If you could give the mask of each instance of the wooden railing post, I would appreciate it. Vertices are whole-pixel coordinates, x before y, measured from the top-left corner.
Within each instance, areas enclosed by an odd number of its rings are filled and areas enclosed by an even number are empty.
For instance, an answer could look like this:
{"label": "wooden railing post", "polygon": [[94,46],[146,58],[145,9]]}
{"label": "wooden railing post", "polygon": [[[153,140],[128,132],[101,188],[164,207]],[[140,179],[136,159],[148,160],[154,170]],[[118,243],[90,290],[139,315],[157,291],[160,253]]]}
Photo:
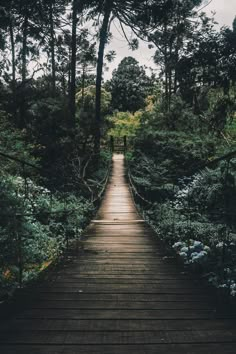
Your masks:
{"label": "wooden railing post", "polygon": [[114,151],[114,137],[112,136],[110,136],[110,149],[113,154]]}
{"label": "wooden railing post", "polygon": [[126,153],[127,149],[127,136],[125,136],[123,137],[124,141],[124,153]]}
{"label": "wooden railing post", "polygon": [[22,241],[22,237],[21,232],[18,232],[18,230],[20,219],[20,217],[17,213],[14,217],[14,223],[15,233],[17,244],[17,258],[18,276],[18,280],[19,288],[22,288],[23,280],[23,260],[22,247],[23,249]]}

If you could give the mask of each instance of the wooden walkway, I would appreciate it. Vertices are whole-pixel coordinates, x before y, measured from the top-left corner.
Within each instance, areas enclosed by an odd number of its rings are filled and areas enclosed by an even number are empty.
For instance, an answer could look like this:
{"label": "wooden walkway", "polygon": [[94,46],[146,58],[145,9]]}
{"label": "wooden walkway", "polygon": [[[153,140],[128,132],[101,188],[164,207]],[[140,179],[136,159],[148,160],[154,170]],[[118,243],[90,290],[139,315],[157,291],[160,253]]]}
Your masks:
{"label": "wooden walkway", "polygon": [[216,311],[214,300],[208,292],[176,265],[173,259],[166,257],[166,253],[149,228],[140,218],[134,206],[124,175],[123,155],[115,155],[112,175],[103,202],[96,218],[87,230],[83,249],[68,263],[52,274],[50,281],[46,281],[36,288],[25,291],[24,296],[25,301],[22,310],[18,312],[9,320],[0,324],[0,354],[71,354],[86,353],[113,354],[158,354],[183,353],[187,354],[236,353],[236,316]]}

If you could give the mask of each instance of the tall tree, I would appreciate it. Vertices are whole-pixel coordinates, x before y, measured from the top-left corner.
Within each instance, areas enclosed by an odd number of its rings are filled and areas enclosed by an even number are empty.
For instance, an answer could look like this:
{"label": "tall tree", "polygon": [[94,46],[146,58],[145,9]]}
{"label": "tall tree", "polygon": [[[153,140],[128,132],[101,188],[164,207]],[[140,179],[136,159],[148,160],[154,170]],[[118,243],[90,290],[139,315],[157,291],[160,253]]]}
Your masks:
{"label": "tall tree", "polygon": [[141,2],[138,0],[102,0],[96,1],[86,1],[87,6],[91,7],[90,17],[94,17],[94,14],[104,15],[100,28],[99,37],[99,45],[97,65],[96,90],[96,124],[95,147],[95,151],[99,153],[101,133],[100,131],[101,119],[101,94],[102,76],[104,57],[105,46],[108,41],[110,24],[112,20],[116,19],[120,22],[122,30],[124,31],[123,24],[131,27],[136,34],[141,27],[143,30],[147,31],[147,25],[148,21],[144,22],[149,15],[149,11],[148,10],[153,3],[159,3],[159,0],[147,1]]}
{"label": "tall tree", "polygon": [[76,103],[75,101],[76,97],[76,74],[77,52],[77,32],[78,18],[78,14],[81,14],[83,10],[84,5],[83,0],[73,0],[72,3],[72,27],[71,48],[71,64],[70,68],[71,70],[70,75],[71,73],[70,82],[70,90],[69,101],[70,115],[69,126],[72,128],[76,127],[75,126]]}
{"label": "tall tree", "polygon": [[193,19],[197,15],[196,8],[200,5],[202,1],[194,0],[189,0],[184,2],[180,0],[173,1],[167,1],[163,3],[161,17],[159,13],[159,22],[157,27],[149,36],[149,40],[153,42],[157,49],[154,59],[155,62],[163,68],[161,73],[164,82],[165,98],[165,107],[168,112],[170,108],[171,96],[176,93],[178,86],[178,81],[176,69],[179,61],[194,30],[197,25]]}
{"label": "tall tree", "polygon": [[52,96],[55,97],[56,93],[56,71],[55,52],[55,33],[54,18],[54,14],[55,0],[51,0],[49,4],[49,16],[50,32],[50,36],[51,62],[52,83]]}
{"label": "tall tree", "polygon": [[96,103],[95,108],[96,120],[96,124],[95,147],[95,151],[99,153],[100,147],[100,142],[101,134],[100,130],[101,122],[101,97],[102,75],[104,57],[104,54],[105,46],[107,42],[109,30],[109,23],[112,12],[113,6],[113,0],[105,0],[103,11],[104,12],[104,16],[100,32],[99,41],[99,47],[97,65],[96,88]]}
{"label": "tall tree", "polygon": [[109,84],[112,96],[112,105],[113,109],[117,109],[120,111],[126,111],[135,112],[140,109],[145,107],[145,100],[148,95],[152,94],[152,89],[155,84],[155,79],[153,76],[152,78],[148,77],[143,67],[139,65],[138,61],[132,57],[125,57],[120,63],[117,69],[113,71],[112,78]]}
{"label": "tall tree", "polygon": [[84,28],[86,29],[81,29],[80,32],[79,36],[77,36],[78,49],[77,54],[77,60],[78,78],[80,83],[79,88],[81,89],[82,97],[82,106],[83,104],[85,87],[90,85],[89,84],[89,83],[86,85],[86,80],[87,78],[89,82],[92,79],[92,85],[94,82],[94,76],[90,74],[94,73],[96,65],[97,58],[96,57],[96,43],[95,41],[91,41],[90,35],[88,29]]}

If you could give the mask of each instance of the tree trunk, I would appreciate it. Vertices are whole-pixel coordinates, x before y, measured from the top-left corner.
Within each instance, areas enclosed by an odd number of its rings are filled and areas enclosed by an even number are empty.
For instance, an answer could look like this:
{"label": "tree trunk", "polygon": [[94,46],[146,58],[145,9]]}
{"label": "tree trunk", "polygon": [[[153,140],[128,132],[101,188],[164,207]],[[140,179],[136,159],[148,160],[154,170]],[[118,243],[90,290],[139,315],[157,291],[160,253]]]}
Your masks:
{"label": "tree trunk", "polygon": [[67,94],[66,79],[64,70],[63,68],[62,75],[62,86],[63,96],[66,101]]}
{"label": "tree trunk", "polygon": [[71,88],[71,48],[69,47],[68,57],[69,59],[68,71],[67,80],[68,80],[67,91],[69,98],[70,100],[71,90],[70,92]]}
{"label": "tree trunk", "polygon": [[72,7],[72,31],[71,52],[71,63],[70,84],[70,93],[69,104],[70,112],[69,127],[71,128],[75,128],[75,121],[76,107],[75,103],[76,89],[76,66],[77,44],[77,25],[78,19],[79,3],[77,0],[73,0]]}
{"label": "tree trunk", "polygon": [[169,54],[169,60],[168,77],[168,111],[170,111],[171,104],[172,92],[172,58],[173,60],[172,55],[172,42],[170,43]]}
{"label": "tree trunk", "polygon": [[177,77],[177,67],[179,60],[179,47],[180,49],[179,43],[180,45],[179,41],[179,37],[177,37],[177,40],[175,52],[175,59],[174,76],[174,95],[175,93],[176,95],[178,82]]}
{"label": "tree trunk", "polygon": [[16,118],[16,67],[15,52],[15,48],[14,29],[14,23],[12,18],[10,21],[9,32],[10,30],[11,55],[12,59],[12,95],[13,113],[14,121]]}
{"label": "tree trunk", "polygon": [[95,116],[95,143],[94,147],[95,153],[99,153],[100,151],[101,126],[101,92],[102,80],[102,76],[104,57],[104,52],[107,40],[109,24],[109,20],[111,15],[112,9],[112,0],[107,0],[105,4],[105,9],[103,21],[100,33],[100,39],[98,55],[97,66],[96,89],[96,93]]}
{"label": "tree trunk", "polygon": [[10,22],[10,28],[9,26],[10,34],[11,49],[12,65],[12,84],[13,88],[15,88],[16,82],[16,71],[15,54],[15,48],[14,31],[14,27],[12,19]]}
{"label": "tree trunk", "polygon": [[51,65],[52,83],[52,96],[55,97],[56,93],[56,73],[55,54],[55,37],[54,22],[53,18],[54,2],[51,2],[50,5],[50,39],[51,57]]}
{"label": "tree trunk", "polygon": [[26,13],[24,20],[23,27],[23,31],[22,50],[22,74],[21,72],[22,78],[22,93],[21,97],[20,110],[19,122],[18,124],[20,129],[25,128],[26,124],[26,116],[25,118],[26,112],[26,103],[25,92],[27,73],[27,49],[28,29],[28,13]]}
{"label": "tree trunk", "polygon": [[[167,47],[167,43],[165,43],[164,52],[164,61],[165,79],[164,85],[165,87],[165,111],[168,112],[168,96],[169,98],[168,91],[168,58]],[[165,37],[167,36],[167,26],[165,25],[164,29]]]}
{"label": "tree trunk", "polygon": [[83,64],[82,75],[82,108],[84,108],[85,90],[85,73],[86,71],[85,64]]}
{"label": "tree trunk", "polygon": [[165,48],[165,109],[167,113],[168,111],[168,104],[169,100],[168,81],[168,64],[167,51]]}
{"label": "tree trunk", "polygon": [[23,34],[22,51],[22,82],[23,84],[26,80],[27,74],[27,46],[28,28],[28,15],[27,13],[24,20],[23,29]]}

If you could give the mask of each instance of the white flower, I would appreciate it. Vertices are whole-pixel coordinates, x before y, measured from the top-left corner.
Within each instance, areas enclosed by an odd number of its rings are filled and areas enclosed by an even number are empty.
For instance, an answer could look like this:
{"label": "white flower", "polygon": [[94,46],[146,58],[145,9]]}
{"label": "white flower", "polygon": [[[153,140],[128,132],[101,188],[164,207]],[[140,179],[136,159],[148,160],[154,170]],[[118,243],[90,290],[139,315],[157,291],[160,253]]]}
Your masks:
{"label": "white flower", "polygon": [[183,252],[180,252],[179,254],[182,258],[186,259],[187,257],[187,253]]}
{"label": "white flower", "polygon": [[217,287],[220,288],[227,288],[227,284],[221,284]]}
{"label": "white flower", "polygon": [[181,252],[187,253],[189,251],[188,247],[184,246],[186,247],[182,247],[180,251]]}
{"label": "white flower", "polygon": [[222,248],[226,245],[222,242],[219,242],[216,246],[216,248]]}
{"label": "white flower", "polygon": [[203,246],[202,242],[198,241],[194,241],[193,246],[196,248],[202,248]]}
{"label": "white flower", "polygon": [[210,247],[206,246],[204,246],[203,250],[207,252],[210,252],[211,251]]}
{"label": "white flower", "polygon": [[199,253],[197,252],[193,252],[191,255],[192,258],[200,256],[199,255]]}
{"label": "white flower", "polygon": [[184,244],[185,243],[178,241],[180,242],[176,242],[172,247],[175,249],[181,248]]}

